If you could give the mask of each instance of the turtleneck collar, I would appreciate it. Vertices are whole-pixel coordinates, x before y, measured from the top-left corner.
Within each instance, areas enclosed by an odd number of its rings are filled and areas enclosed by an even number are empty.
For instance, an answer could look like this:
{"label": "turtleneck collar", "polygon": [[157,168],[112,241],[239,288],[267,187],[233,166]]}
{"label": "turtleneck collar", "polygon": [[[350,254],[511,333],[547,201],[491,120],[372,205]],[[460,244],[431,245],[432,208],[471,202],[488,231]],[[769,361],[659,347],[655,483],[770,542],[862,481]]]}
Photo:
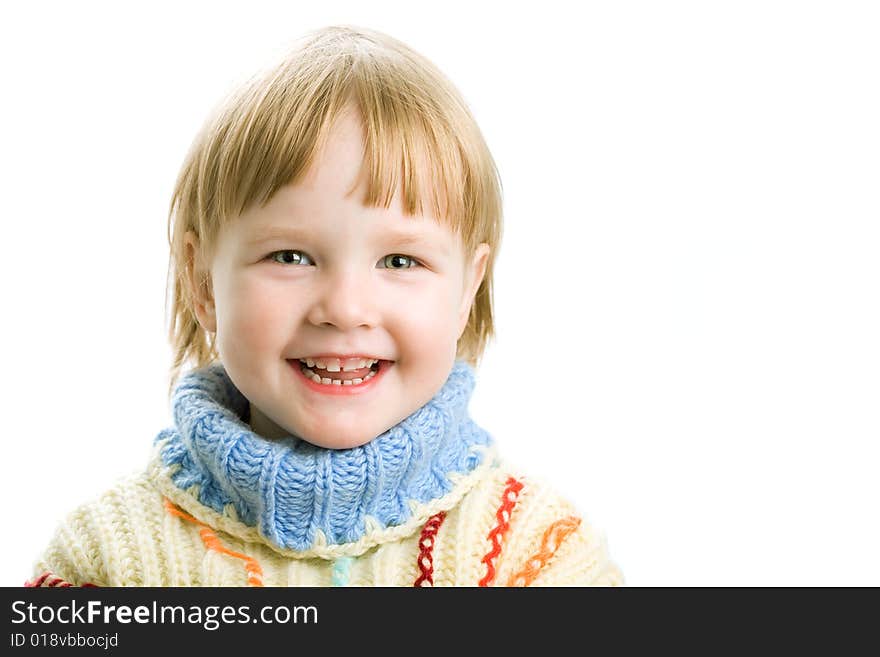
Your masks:
{"label": "turtleneck collar", "polygon": [[270,441],[254,433],[245,421],[248,403],[219,362],[186,374],[176,388],[171,402],[175,426],[162,430],[155,440],[161,467],[175,489],[173,499],[199,517],[199,504],[224,517],[228,525],[242,525],[254,529],[275,548],[297,551],[356,543],[363,547],[371,543],[368,533],[380,534],[409,525],[430,506],[452,505],[475,471],[490,465],[492,437],[469,417],[468,406],[475,383],[474,369],[466,362],[457,359],[444,385],[429,402],[364,446],[336,451],[317,447],[295,436]]}

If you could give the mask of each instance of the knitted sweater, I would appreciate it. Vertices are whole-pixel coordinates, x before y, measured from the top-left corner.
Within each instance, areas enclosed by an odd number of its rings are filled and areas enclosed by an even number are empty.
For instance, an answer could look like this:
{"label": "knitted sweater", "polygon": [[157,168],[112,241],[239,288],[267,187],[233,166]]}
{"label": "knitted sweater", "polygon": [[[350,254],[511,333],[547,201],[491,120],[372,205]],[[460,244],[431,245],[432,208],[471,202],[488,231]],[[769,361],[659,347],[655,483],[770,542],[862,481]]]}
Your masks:
{"label": "knitted sweater", "polygon": [[159,432],[148,468],[121,481],[96,499],[77,508],[61,523],[26,586],[570,586],[623,584],[622,575],[608,557],[604,537],[585,522],[574,506],[545,483],[533,480],[499,459],[493,439],[468,416],[467,406],[475,381],[470,365],[457,361],[446,383],[430,402],[365,446],[347,451],[317,448],[295,437],[271,442],[253,433],[246,421],[248,404],[218,362],[184,377],[173,395],[175,426]]}

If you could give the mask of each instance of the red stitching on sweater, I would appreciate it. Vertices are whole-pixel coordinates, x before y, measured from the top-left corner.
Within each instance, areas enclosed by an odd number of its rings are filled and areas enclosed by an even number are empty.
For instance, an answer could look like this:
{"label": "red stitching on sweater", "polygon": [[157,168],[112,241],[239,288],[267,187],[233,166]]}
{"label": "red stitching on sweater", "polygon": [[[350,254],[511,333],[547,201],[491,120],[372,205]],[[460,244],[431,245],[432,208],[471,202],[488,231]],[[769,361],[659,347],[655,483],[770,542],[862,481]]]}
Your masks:
{"label": "red stitching on sweater", "polygon": [[[50,571],[46,571],[37,578],[31,581],[26,581],[24,587],[30,588],[49,587],[54,587],[63,588],[72,587],[73,585],[59,577],[53,575]],[[88,582],[79,585],[84,588],[97,588],[97,585]]]}
{"label": "red stitching on sweater", "polygon": [[502,495],[502,502],[496,513],[497,524],[489,533],[487,538],[492,544],[492,548],[481,560],[487,567],[486,575],[479,581],[479,587],[486,587],[494,581],[496,574],[495,561],[501,552],[501,542],[509,528],[509,518],[517,502],[519,494],[524,485],[511,476],[506,483],[506,487]]}
{"label": "red stitching on sweater", "polygon": [[413,587],[433,586],[433,559],[432,554],[435,543],[435,538],[446,516],[446,512],[440,512],[428,519],[421,532],[419,543],[420,550],[417,562],[418,567],[421,573],[414,583]]}
{"label": "red stitching on sweater", "polygon": [[32,581],[26,581],[24,585],[26,587],[30,587],[34,588],[41,587],[44,581],[49,577],[51,573],[47,571],[34,580]]}

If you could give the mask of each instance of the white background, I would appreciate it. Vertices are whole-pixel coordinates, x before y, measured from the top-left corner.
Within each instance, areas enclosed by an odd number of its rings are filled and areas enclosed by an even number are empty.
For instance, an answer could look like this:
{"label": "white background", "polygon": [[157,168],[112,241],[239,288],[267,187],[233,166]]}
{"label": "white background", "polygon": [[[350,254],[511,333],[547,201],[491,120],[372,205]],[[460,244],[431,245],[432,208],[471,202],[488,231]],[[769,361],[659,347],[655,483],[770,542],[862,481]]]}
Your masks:
{"label": "white background", "polygon": [[166,221],[172,186],[187,149],[210,108],[225,92],[307,30],[334,23],[362,24],[394,35],[434,61],[455,82],[477,118],[501,171],[505,196],[505,233],[496,273],[498,338],[483,360],[470,410],[514,463],[558,486],[604,534],[630,585],[880,585],[878,446],[880,375],[880,50],[878,10],[871,2],[636,2],[576,3],[250,2],[124,3],[5,3],[0,14],[2,235],[2,386],[5,427],[0,461],[4,517],[0,585],[21,585],[63,514],[145,463],[153,437],[170,422],[166,389],[170,359],[164,301],[167,262]]}

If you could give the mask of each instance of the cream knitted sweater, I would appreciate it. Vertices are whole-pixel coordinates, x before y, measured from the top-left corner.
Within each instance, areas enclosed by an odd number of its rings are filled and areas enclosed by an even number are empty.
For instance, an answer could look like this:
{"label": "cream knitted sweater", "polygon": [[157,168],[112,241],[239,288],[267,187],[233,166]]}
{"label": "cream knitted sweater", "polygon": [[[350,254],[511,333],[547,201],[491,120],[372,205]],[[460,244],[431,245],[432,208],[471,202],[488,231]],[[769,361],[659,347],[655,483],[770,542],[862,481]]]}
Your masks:
{"label": "cream knitted sweater", "polygon": [[547,484],[529,478],[500,460],[490,436],[470,420],[465,409],[474,383],[471,367],[458,362],[445,386],[430,403],[360,450],[327,451],[293,439],[271,443],[249,431],[245,402],[220,365],[185,376],[174,397],[175,427],[159,433],[149,466],[68,515],[37,562],[28,586],[573,586],[623,584],[620,570],[610,561],[603,536],[588,525],[574,507]]}
{"label": "cream knitted sweater", "polygon": [[296,552],[274,547],[251,528],[200,504],[171,484],[156,458],[149,472],[124,480],[96,500],[77,509],[62,524],[36,567],[30,585],[159,586],[557,586],[622,585],[622,572],[609,560],[603,536],[585,523],[577,511],[550,488],[501,467],[484,467],[457,483],[450,496],[416,509],[410,521],[396,528],[367,534],[357,542]]}

